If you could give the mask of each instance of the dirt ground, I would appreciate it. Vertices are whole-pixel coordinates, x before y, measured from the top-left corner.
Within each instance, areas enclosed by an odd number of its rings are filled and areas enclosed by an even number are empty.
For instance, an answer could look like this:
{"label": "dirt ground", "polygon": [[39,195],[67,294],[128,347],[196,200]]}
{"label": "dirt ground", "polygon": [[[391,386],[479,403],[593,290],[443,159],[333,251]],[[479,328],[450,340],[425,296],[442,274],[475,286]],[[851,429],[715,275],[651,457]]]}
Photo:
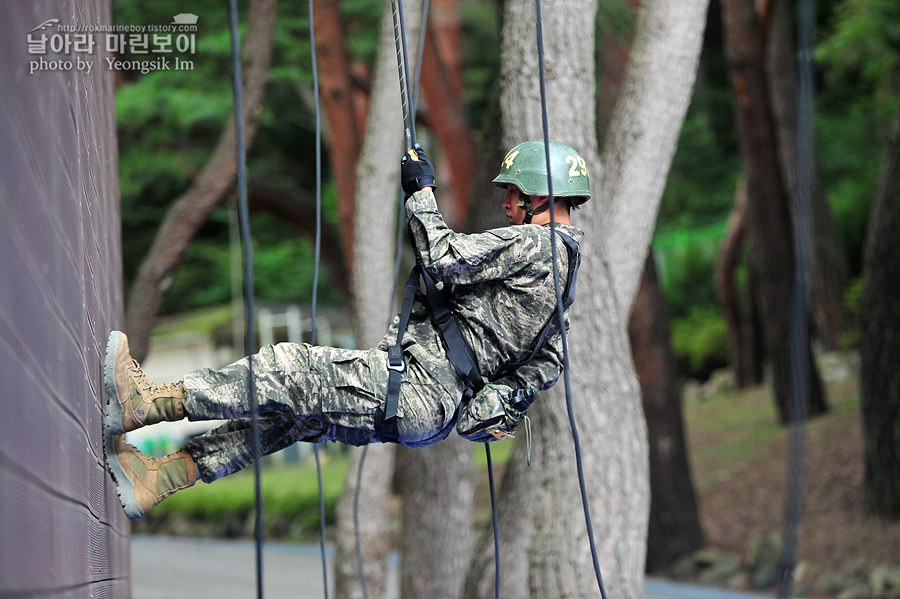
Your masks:
{"label": "dirt ground", "polygon": [[[828,387],[833,411],[810,422],[806,428],[804,504],[799,527],[798,559],[815,565],[827,571],[843,572],[883,564],[900,567],[900,522],[891,522],[865,515],[864,507],[863,474],[863,442],[855,381]],[[753,543],[769,533],[782,533],[784,527],[789,450],[787,434],[775,434],[753,460],[738,464],[725,476],[698,486],[702,525],[709,545],[746,557]],[[690,445],[708,446],[713,431],[695,430],[689,437]],[[704,467],[701,457],[700,463],[692,459],[694,469]],[[694,476],[703,479],[702,473]]]}

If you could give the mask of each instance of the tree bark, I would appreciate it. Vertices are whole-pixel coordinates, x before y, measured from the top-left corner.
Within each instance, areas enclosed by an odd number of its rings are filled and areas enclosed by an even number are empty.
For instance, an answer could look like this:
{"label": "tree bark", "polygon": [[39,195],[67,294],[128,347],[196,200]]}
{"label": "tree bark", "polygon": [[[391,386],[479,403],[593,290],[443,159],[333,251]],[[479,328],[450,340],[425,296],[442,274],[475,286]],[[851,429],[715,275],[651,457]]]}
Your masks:
{"label": "tree bark", "polygon": [[[758,305],[764,317],[762,322],[767,358],[771,368],[775,401],[780,420],[786,424],[790,419],[790,312],[794,262],[788,195],[782,181],[777,155],[777,147],[764,70],[762,36],[752,0],[722,0],[722,15],[725,32],[725,48],[735,100],[735,114],[741,147],[742,167],[747,184],[747,217],[750,246],[748,264],[753,274]],[[816,415],[827,410],[822,386],[809,344],[807,345],[809,394],[807,414]]]}
{"label": "tree bark", "polygon": [[622,322],[627,322],[643,269],[646,252],[654,231],[659,204],[693,89],[706,21],[707,0],[684,0],[665,2],[643,0],[624,87],[614,112],[612,124],[605,140],[601,163],[603,174],[601,199],[607,248]]}
{"label": "tree bark", "polygon": [[[647,571],[653,571],[698,548],[702,537],[683,433],[680,394],[671,342],[670,327],[664,299],[659,289],[652,252],[647,258],[642,279],[631,315],[628,328],[633,358],[641,388],[642,404],[647,419],[650,454],[650,472],[651,498],[647,553]],[[603,140],[612,118],[614,107],[624,83],[633,30],[612,32],[603,42],[598,89],[598,139]],[[636,15],[640,2],[630,0],[628,4]]]}
{"label": "tree bark", "polygon": [[[450,18],[453,2],[445,2],[434,7],[440,9],[429,27],[431,34],[426,39],[421,76],[422,91],[428,105],[431,129],[439,141],[445,159],[449,167],[441,184],[442,205],[450,209],[441,208],[450,227],[457,228],[465,221],[465,214],[471,192],[476,162],[476,146],[463,110],[463,93],[459,69],[461,64],[458,40],[458,22]],[[450,31],[439,31],[445,27]]]}
{"label": "tree bark", "polygon": [[701,547],[703,538],[684,435],[681,392],[677,379],[675,356],[670,344],[671,332],[669,317],[658,281],[655,260],[651,251],[648,256],[629,324],[629,333],[636,371],[641,387],[642,403],[648,426],[649,439],[651,504],[647,553],[647,572],[657,571]]}
{"label": "tree bark", "polygon": [[756,321],[752,307],[753,298],[752,285],[747,283],[747,306],[742,305],[737,282],[737,267],[742,255],[746,234],[746,182],[741,178],[735,196],[735,204],[729,220],[728,228],[721,244],[715,272],[716,294],[725,320],[728,338],[729,361],[736,388],[743,388],[762,381],[762,369],[760,352],[756,342]]}
{"label": "tree bark", "polygon": [[[609,32],[601,42],[602,48],[598,72],[597,93],[597,116],[598,138],[602,149],[608,128],[612,120],[614,109],[625,81],[630,49],[634,36],[634,25],[623,31],[613,31],[613,26],[609,25],[603,29]],[[625,0],[635,19],[640,5],[640,0]]]}
{"label": "tree bark", "polygon": [[893,123],[870,221],[865,253],[862,296],[860,306],[861,399],[865,445],[865,486],[869,508],[876,514],[894,519],[900,518],[900,391],[900,327],[900,218],[900,109]]}
{"label": "tree bark", "polygon": [[336,0],[314,0],[313,7],[315,14],[315,40],[319,77],[320,93],[329,130],[329,157],[331,176],[335,183],[337,192],[338,218],[346,261],[352,264],[354,222],[355,168],[362,145],[362,129],[359,125],[360,117],[356,104],[349,60],[344,41],[344,34],[339,5]]}
{"label": "tree bark", "polygon": [[[668,313],[658,283],[652,251],[648,256],[628,327],[633,359],[641,388],[642,404],[647,419],[650,454],[650,475],[651,499],[647,554],[647,571],[654,571],[699,548],[702,541],[702,533],[686,449],[682,420],[680,387],[678,383]],[[633,31],[616,32],[603,42],[598,94],[598,139],[603,139],[611,121],[614,106],[624,85]],[[629,5],[636,13],[639,6],[638,0],[630,0]]]}
{"label": "tree bark", "polygon": [[[570,343],[573,406],[581,432],[581,448],[601,569],[610,597],[642,597],[649,499],[647,434],[626,333],[628,307],[618,298],[630,295],[619,286],[637,288],[665,177],[684,114],[667,107],[687,106],[700,47],[706,5],[702,2],[645,2],[641,12],[624,91],[608,139],[606,155],[624,154],[600,171],[594,114],[594,32],[596,9],[595,2],[557,1],[545,6],[543,24],[550,136],[577,147],[592,169],[594,200],[573,215],[576,224],[587,231],[582,245],[583,261],[579,277],[580,296],[573,309]],[[533,466],[526,468],[523,444],[517,444],[504,475],[499,502],[504,596],[522,597],[599,597],[592,567],[572,451],[564,440],[570,438],[561,381],[554,390],[542,395],[531,410],[534,421]],[[542,136],[533,3],[515,0],[507,2],[503,38],[501,106],[506,147]],[[489,542],[481,542],[466,584],[464,597],[482,597],[493,587]],[[617,254],[638,254],[640,258],[634,269],[622,268],[620,277],[613,276],[607,254],[614,227],[628,228]],[[638,205],[633,216],[614,209],[630,199],[627,172],[637,169],[643,182],[651,172],[657,184],[634,197]],[[644,136],[656,136],[651,152],[639,152]],[[663,75],[668,84],[654,89],[651,73]],[[615,214],[608,222],[600,215]],[[653,110],[645,102],[659,102]]]}
{"label": "tree bark", "polygon": [[[128,297],[125,322],[132,356],[139,361],[146,356],[151,331],[164,294],[170,285],[175,271],[191,241],[210,213],[233,190],[236,171],[236,149],[235,122],[232,118],[227,124],[210,159],[199,176],[187,191],[173,203],[160,226],[152,246],[139,268]],[[250,147],[256,131],[268,75],[277,10],[277,0],[255,0],[250,3],[247,32],[243,52],[243,114],[246,148]]]}
{"label": "tree bark", "polygon": [[403,501],[401,516],[403,525],[399,546],[402,566],[400,581],[401,597],[444,599],[459,599],[474,544],[474,531],[472,509],[475,487],[475,474],[473,451],[482,449],[452,433],[445,441],[423,449],[398,448],[396,470]]}
{"label": "tree bark", "polygon": [[[813,197],[814,241],[812,270],[810,278],[810,306],[818,340],[827,349],[838,349],[843,332],[847,330],[848,317],[844,303],[844,293],[849,281],[849,267],[820,178],[816,175]],[[766,75],[771,90],[770,97],[776,130],[781,168],[789,195],[792,199],[796,193],[796,170],[797,90],[796,51],[791,26],[791,9],[794,4],[781,0],[770,5],[769,26],[766,45]]]}
{"label": "tree bark", "polygon": [[[386,1],[380,27],[378,48],[371,88],[366,132],[356,171],[355,207],[352,273],[356,338],[358,347],[374,347],[384,334],[393,305],[391,294],[394,258],[395,207],[399,193],[399,161],[404,149],[404,136],[391,9]],[[383,597],[389,545],[388,503],[391,496],[390,482],[394,466],[395,446],[375,444],[366,448],[363,481],[358,498],[361,550],[364,563],[368,597]],[[352,453],[344,490],[338,505],[338,528],[336,533],[335,580],[336,595],[342,599],[364,597],[357,567],[353,514],[355,485],[362,449]],[[408,1],[404,6],[406,31],[410,56],[416,56],[416,41],[422,3]]]}

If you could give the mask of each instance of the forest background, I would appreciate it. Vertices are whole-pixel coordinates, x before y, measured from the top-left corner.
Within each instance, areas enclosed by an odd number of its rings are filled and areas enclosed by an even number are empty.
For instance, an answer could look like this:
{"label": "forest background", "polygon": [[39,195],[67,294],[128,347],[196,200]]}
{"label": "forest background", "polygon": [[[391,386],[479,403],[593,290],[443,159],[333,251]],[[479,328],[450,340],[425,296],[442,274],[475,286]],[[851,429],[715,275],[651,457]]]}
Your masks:
{"label": "forest background", "polygon": [[[723,39],[721,7],[715,0],[710,5],[698,78],[660,208],[653,247],[672,328],[671,342],[682,379],[706,380],[712,372],[729,364],[728,332],[714,281],[720,248],[727,237],[741,178],[740,148]],[[835,346],[852,351],[860,339],[856,319],[862,285],[864,244],[892,116],[897,105],[898,11],[888,0],[835,0],[818,3],[815,125],[819,173],[848,268],[849,280],[842,302],[850,323]],[[130,286],[170,204],[195,182],[217,145],[231,110],[230,53],[225,13],[218,2],[196,2],[190,8],[201,16],[199,51],[192,70],[157,72],[139,76],[119,72],[117,99],[126,288]],[[267,84],[249,161],[256,198],[266,204],[266,196],[288,197],[301,208],[295,222],[271,212],[254,212],[253,225],[257,297],[262,301],[309,303],[313,262],[310,240],[296,233],[310,222],[314,179],[313,103],[305,6],[284,3],[279,7]],[[461,30],[455,63],[461,67],[464,118],[471,133],[482,140],[483,155],[493,160],[496,152],[500,57],[501,3],[455,2]],[[215,209],[189,246],[164,295],[161,314],[171,314],[229,303],[234,294],[228,208]],[[383,3],[371,0],[339,3],[353,84],[364,94],[377,48],[377,31]],[[599,3],[597,65],[607,41],[628,38],[635,22],[631,3],[612,1]],[[332,247],[341,245],[340,175],[326,155],[325,193],[326,231]],[[114,5],[114,21],[120,23],[167,22],[175,8],[161,3],[146,7],[120,1]],[[321,304],[337,306],[347,297],[346,283],[326,275],[318,294]],[[444,208],[465,228],[464,212],[458,202]],[[738,285],[746,287],[746,270],[737,268]],[[427,130],[429,111],[425,105],[422,118]],[[221,328],[231,332],[229,320]]]}
{"label": "forest background", "polygon": [[[722,41],[722,24],[716,0],[710,6],[698,79],[661,204],[653,246],[659,263],[661,281],[673,325],[673,344],[683,376],[701,380],[728,362],[727,338],[714,284],[715,260],[733,208],[740,171],[740,157]],[[864,239],[896,99],[900,57],[895,9],[885,0],[830,0],[818,3],[816,146],[821,178],[846,255],[852,280],[846,300],[852,310],[858,301]],[[198,56],[193,70],[169,70],[121,78],[116,97],[119,136],[125,284],[128,289],[169,205],[189,186],[207,162],[231,113],[230,50],[226,16],[218,2],[195,2],[192,9],[201,14]],[[249,171],[254,179],[285,188],[310,201],[315,189],[314,111],[305,4],[280,5],[270,75],[258,130],[249,155]],[[161,315],[230,303],[233,294],[228,206],[217,207],[190,245],[162,301]],[[253,213],[255,288],[260,301],[309,303],[312,294],[313,244],[289,223],[267,212]],[[485,131],[496,118],[500,60],[500,2],[459,2],[465,116],[473,132]],[[353,0],[340,3],[352,65],[361,70],[360,85],[374,58],[382,3],[377,0]],[[115,23],[163,22],[170,17],[171,5],[115,2]],[[626,35],[634,22],[624,0],[601,2],[600,38]],[[325,221],[337,230],[336,192],[326,153],[323,200]],[[324,271],[318,299],[324,305],[340,306],[341,296]],[[485,188],[482,194],[495,196],[499,205],[500,192]]]}

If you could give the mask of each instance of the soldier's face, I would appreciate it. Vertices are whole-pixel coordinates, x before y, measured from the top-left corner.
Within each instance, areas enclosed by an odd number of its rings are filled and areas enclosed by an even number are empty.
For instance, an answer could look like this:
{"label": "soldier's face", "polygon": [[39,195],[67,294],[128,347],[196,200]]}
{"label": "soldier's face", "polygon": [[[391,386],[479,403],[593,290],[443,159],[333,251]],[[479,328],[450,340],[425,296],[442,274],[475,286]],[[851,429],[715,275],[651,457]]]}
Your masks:
{"label": "soldier's face", "polygon": [[509,184],[503,203],[503,207],[505,211],[508,222],[512,225],[522,225],[526,216],[525,210],[518,205],[520,192],[518,188]]}

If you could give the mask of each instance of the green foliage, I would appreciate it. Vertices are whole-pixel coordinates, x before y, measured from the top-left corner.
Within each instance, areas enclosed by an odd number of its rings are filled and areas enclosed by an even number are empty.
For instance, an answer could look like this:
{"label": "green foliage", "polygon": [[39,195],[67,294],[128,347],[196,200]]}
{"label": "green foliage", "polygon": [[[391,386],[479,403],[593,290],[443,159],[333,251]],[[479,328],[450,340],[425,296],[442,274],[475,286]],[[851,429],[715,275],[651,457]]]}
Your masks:
{"label": "green foliage", "polygon": [[733,205],[739,170],[737,155],[722,151],[722,145],[709,119],[697,109],[689,114],[683,126],[678,146],[660,207],[657,231],[663,232],[720,222],[727,217]]}
{"label": "green foliage", "polygon": [[829,109],[821,110],[816,120],[819,152],[820,172],[837,227],[847,253],[852,273],[859,274],[862,268],[862,255],[868,221],[876,190],[880,166],[892,111],[883,106],[877,109],[870,101],[857,98],[847,104],[840,103],[840,110],[831,110],[830,105],[838,101],[829,94],[824,94],[823,104]]}
{"label": "green foliage", "polygon": [[[234,280],[241,281],[241,262],[239,240],[234,232],[229,236],[229,210],[235,220],[234,208],[221,207],[215,211],[204,228],[204,235],[198,237],[187,250],[181,266],[176,272],[172,285],[164,300],[163,313],[177,312],[229,302],[232,296]],[[291,228],[270,214],[261,213],[251,215],[255,296],[257,300],[283,303],[296,302],[306,304],[311,301],[313,272],[315,265],[313,244],[310,240],[296,237]],[[337,293],[329,283],[327,272],[321,267],[319,300],[323,304],[336,304],[339,300]]]}
{"label": "green foliage", "polygon": [[722,54],[720,33],[721,23],[711,14],[700,60],[698,78],[690,107],[685,119],[660,206],[657,228],[657,233],[708,225],[725,220],[733,206],[736,186],[740,171],[739,149],[733,117],[732,100],[724,58]]}
{"label": "green foliage", "polygon": [[817,56],[825,68],[826,81],[830,88],[843,88],[849,91],[862,88],[873,93],[873,99],[878,103],[893,104],[900,84],[900,4],[893,0],[843,0],[836,8],[831,18],[833,31],[818,45]]}
{"label": "green foliage", "polygon": [[858,275],[862,268],[862,252],[870,210],[876,190],[879,170],[891,119],[897,103],[900,80],[900,4],[893,0],[840,0],[830,18],[827,32],[818,46],[816,57],[822,69],[824,85],[819,97],[816,128],[821,175],[838,228],[846,247],[852,272]]}
{"label": "green foliage", "polygon": [[839,341],[842,348],[846,349],[858,347],[861,336],[861,332],[859,324],[860,310],[860,303],[862,295],[863,281],[863,277],[856,277],[847,287],[844,297],[844,302],[851,325],[849,330],[844,333]]}
{"label": "green foliage", "polygon": [[[130,285],[169,206],[186,191],[207,163],[227,121],[232,117],[231,47],[227,6],[217,0],[197,0],[188,9],[198,15],[197,52],[191,57],[194,70],[162,70],[143,75],[128,71],[116,92],[123,241],[123,261],[126,286]],[[311,194],[315,180],[314,116],[310,70],[308,20],[304,3],[281,3],[279,7],[270,77],[258,131],[247,161],[250,174]],[[219,208],[210,216],[185,254],[162,304],[163,313],[210,305],[230,300],[232,287],[232,260],[228,210]],[[313,262],[311,242],[269,215],[252,215],[256,296],[262,300],[307,302],[311,295]],[[114,23],[140,25],[170,23],[173,15],[186,11],[182,3],[172,1],[148,3],[120,0],[113,5]],[[376,0],[360,0],[341,7],[374,49],[378,28],[370,26],[382,9]],[[325,185],[323,214],[334,223],[335,213],[333,188]],[[320,301],[325,304],[337,302],[337,293],[328,288],[328,277],[320,279]],[[248,8],[243,1],[238,8],[242,24],[246,22]],[[328,182],[327,161],[322,178]]]}
{"label": "green foliage", "polygon": [[484,127],[489,119],[498,118],[490,108],[491,104],[490,99],[499,96],[500,49],[501,45],[501,4],[494,2],[483,2],[479,0],[462,0],[460,4],[462,21],[462,52],[466,67],[463,71],[463,89],[465,109],[468,121],[476,128]]}
{"label": "green foliage", "polygon": [[[682,132],[659,212],[654,246],[660,267],[660,275],[673,321],[673,344],[684,372],[702,373],[726,356],[718,340],[725,340],[721,322],[713,317],[717,309],[713,288],[713,271],[724,222],[731,209],[740,169],[740,158],[733,120],[732,99],[722,47],[720,16],[712,5],[695,93]],[[825,9],[819,22],[817,99],[815,121],[819,172],[853,274],[858,277],[862,269],[862,252],[890,121],[896,109],[900,79],[900,4],[893,0],[834,0],[820,5]],[[854,344],[854,334],[843,341]]]}
{"label": "green foliage", "polygon": [[698,307],[691,310],[686,317],[672,320],[672,346],[681,372],[691,378],[705,379],[715,370],[728,364],[728,343],[725,322],[717,310],[707,307]]}
{"label": "green foliage", "polygon": [[696,306],[713,307],[717,304],[713,283],[714,268],[720,241],[724,233],[726,223],[720,222],[708,226],[678,229],[656,235],[653,244],[661,285],[667,300],[670,314],[673,319],[687,316]]}
{"label": "green foliage", "polygon": [[727,364],[728,353],[725,323],[718,311],[713,279],[719,244],[725,228],[725,223],[721,222],[703,227],[678,229],[655,236],[653,246],[661,284],[672,322],[672,345],[680,373],[687,377],[705,379],[714,370]]}
{"label": "green foliage", "polygon": [[[169,520],[177,519],[204,523],[207,534],[215,536],[232,536],[246,534],[246,522],[255,511],[255,483],[252,470],[248,469],[209,485],[199,483],[168,498],[134,525],[148,532],[164,529]],[[266,466],[262,478],[263,508],[268,537],[295,540],[306,540],[319,535],[319,504],[317,475],[314,464]],[[326,523],[334,524],[336,507],[347,471],[347,457],[336,451],[329,451],[322,470],[322,478]]]}

